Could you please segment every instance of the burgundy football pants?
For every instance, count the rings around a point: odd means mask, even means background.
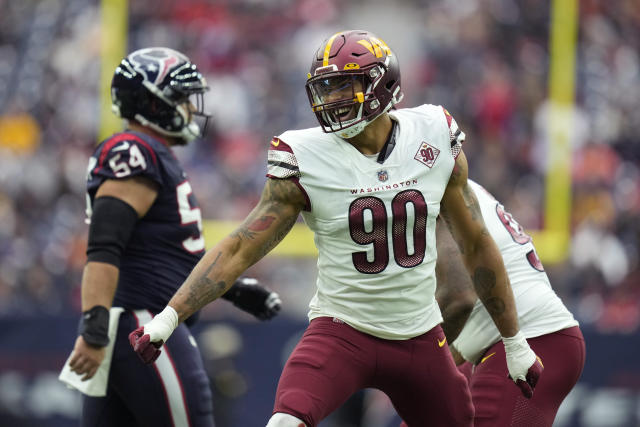
[[[578,326],[567,329],[527,340],[534,352],[540,357],[545,368],[535,389],[533,399],[526,399],[512,381],[508,377],[504,347],[501,341],[495,344],[484,353],[480,363],[473,368],[468,362],[458,366],[459,370],[469,379],[475,411],[474,427],[551,427],[560,404],[579,379],[585,363],[585,342]],[[400,427],[407,427],[403,422]]]
[[[533,350],[542,360],[544,370],[534,391],[534,396],[530,399],[526,399],[515,385],[512,380],[507,378],[508,373],[503,343],[499,341],[486,351],[480,363],[474,367],[470,384],[475,411],[474,426],[479,427],[511,426],[518,427],[550,427],[561,403],[577,382],[582,372],[585,361],[585,342],[578,326],[527,340]]]
[[[473,408],[466,379],[456,368],[446,343],[441,327],[437,326],[423,335],[407,340],[385,340],[358,331],[344,323],[327,318],[317,318],[312,321],[286,363],[277,388],[274,412],[288,413],[304,421],[308,427],[313,427],[342,404],[355,392],[364,388],[376,388],[386,393],[401,417],[412,427],[429,426],[435,427],[472,426]]]

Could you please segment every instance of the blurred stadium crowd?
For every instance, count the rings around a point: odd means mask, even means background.
[[[466,133],[471,177],[497,196],[526,229],[540,229],[542,222],[547,121],[549,5],[533,0],[416,0],[399,2],[319,0],[155,0],[130,0],[128,50],[159,44],[186,52],[207,74],[211,89],[206,102],[214,117],[208,139],[176,150],[191,178],[206,219],[242,219],[258,198],[264,180],[269,139],[286,129],[316,126],[303,86],[310,59],[320,41],[340,29],[359,27],[371,30],[388,43],[400,59],[405,97],[402,107],[428,103],[445,105]],[[85,259],[84,185],[86,164],[95,144],[99,127],[100,29],[100,2],[96,0],[0,1],[0,317],[79,312],[79,283]],[[640,327],[640,141],[640,6],[636,0],[584,0],[580,2],[576,106],[571,124],[573,195],[571,255],[565,263],[546,266],[555,288],[582,324],[606,331],[633,333]],[[296,315],[304,315],[309,295],[313,292],[314,263],[268,258],[255,268],[264,282],[281,292]]]

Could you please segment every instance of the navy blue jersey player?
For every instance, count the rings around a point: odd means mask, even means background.
[[[201,234],[201,213],[186,174],[174,156],[169,145],[162,141],[139,131],[127,130],[108,139],[100,144],[91,158],[91,167],[88,173],[87,191],[92,205],[96,204],[96,194],[104,183],[111,179],[119,180],[127,185],[129,180],[135,180],[152,189],[149,193],[156,193],[154,201],[135,223],[127,243],[120,256],[105,260],[119,266],[119,279],[113,302],[113,306],[120,306],[130,309],[148,309],[155,313],[164,309],[163,303],[171,297],[177,283],[183,282],[191,267],[197,262],[204,252],[204,240]],[[151,277],[153,273],[159,274],[157,278]],[[95,248],[90,248],[89,257]]]
[[[130,331],[147,322],[164,307],[205,251],[200,210],[187,176],[171,150],[173,146],[182,145],[201,136],[202,131],[195,119],[203,119],[204,128],[208,119],[203,109],[203,94],[207,89],[206,81],[196,66],[183,54],[167,48],[147,48],[130,53],[117,68],[112,81],[113,110],[127,122],[127,128],[102,142],[90,159],[87,173],[88,213],[90,223],[86,264],[82,281],[82,317],[77,338],[70,362],[70,369],[89,381],[105,358],[110,307],[121,307],[126,310],[120,315],[105,397],[83,396],[82,426],[131,426],[135,425],[172,426],[213,426],[211,393],[199,352],[187,326],[181,326],[163,346],[164,351],[153,365],[142,366],[135,353],[130,350],[127,336]],[[258,285],[254,278],[238,280],[225,296],[237,306],[261,319],[275,316],[281,306],[278,295]]]

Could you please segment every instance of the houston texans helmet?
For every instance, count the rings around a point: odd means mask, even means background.
[[[195,65],[183,53],[164,47],[152,47],[134,51],[124,58],[116,69],[111,83],[112,109],[116,115],[128,120],[133,120],[162,134],[174,138],[180,143],[186,143],[204,135],[209,116],[205,111],[203,94],[208,88],[205,78]],[[196,116],[202,125],[193,120]]]
[[[314,56],[306,84],[307,94],[312,108],[324,132],[331,133],[336,132],[341,138],[350,138],[356,136],[371,122],[402,100],[403,96],[400,85],[400,72],[397,58],[384,41],[367,31],[351,30],[337,33],[323,42]]]

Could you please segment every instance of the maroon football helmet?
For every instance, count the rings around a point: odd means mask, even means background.
[[[306,85],[307,92],[311,106],[324,132],[330,133],[335,132],[342,138],[351,138],[360,133],[368,124],[402,100],[403,94],[400,87],[400,72],[397,59],[385,42],[368,31],[351,30],[337,33],[322,43],[314,56]]]

